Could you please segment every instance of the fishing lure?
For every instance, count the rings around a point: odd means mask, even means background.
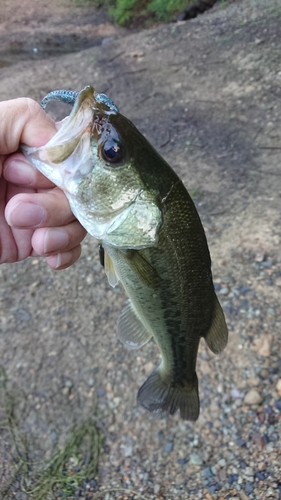
[[[48,103],[52,101],[58,101],[69,104],[73,106],[75,103],[78,96],[80,92],[68,90],[56,90],[49,93],[45,96],[41,102],[41,106],[44,110]],[[96,93],[95,98],[98,103],[106,105],[112,112],[117,113],[119,112],[119,109],[109,97],[102,93],[97,95]]]

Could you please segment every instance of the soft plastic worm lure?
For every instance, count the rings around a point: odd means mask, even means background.
[[[56,90],[47,94],[41,102],[41,106],[44,110],[50,101],[56,101],[56,100],[73,105],[74,105],[75,102],[80,92],[76,92],[68,90]]]
[[[80,92],[76,91],[64,90],[55,90],[46,95],[41,102],[41,106],[44,110],[50,101],[58,101],[70,104],[70,105],[74,105],[75,102]],[[98,103],[105,104],[112,112],[118,113],[119,111],[118,107],[114,103],[111,99],[104,94],[95,94],[95,98]]]

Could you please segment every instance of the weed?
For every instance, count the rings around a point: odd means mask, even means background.
[[[103,439],[95,421],[91,419],[76,425],[72,428],[64,445],[60,450],[55,451],[50,459],[46,464],[42,464],[38,472],[34,472],[35,465],[28,459],[28,443],[26,437],[20,432],[19,427],[14,415],[14,401],[7,389],[7,381],[4,368],[0,365],[0,401],[5,413],[5,418],[1,423],[0,428],[9,430],[15,449],[14,461],[17,466],[13,476],[0,492],[0,499],[5,500],[9,494],[15,481],[20,479],[21,489],[35,500],[52,500],[58,497],[65,499],[73,495],[84,480],[94,478],[97,474],[98,461]]]
[[[171,21],[176,13],[179,12],[195,1],[196,0],[115,0],[75,0],[79,3],[92,3],[98,7],[104,7],[116,22],[121,25],[128,24],[129,21],[138,19],[145,20],[149,20]]]

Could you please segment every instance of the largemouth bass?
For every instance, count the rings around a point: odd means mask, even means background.
[[[117,326],[117,337],[126,345],[134,348],[143,346],[152,336],[161,351],[162,361],[138,391],[137,401],[149,411],[174,414],[179,408],[182,419],[197,420],[199,413],[198,380],[196,373],[196,361],[200,337],[204,338],[211,351],[218,354],[226,347],[228,334],[224,316],[213,286],[210,257],[204,230],[193,202],[182,182],[172,169],[128,119],[122,115],[112,101],[103,94],[96,94],[90,85],[80,92],[56,91],[50,94],[42,101],[45,106],[49,100],[57,99],[74,104],[71,114],[60,125],[57,133],[45,146],[38,148],[23,147],[24,153],[41,172],[65,192],[74,214],[88,232],[102,243],[105,253],[104,261],[105,271],[112,287],[121,282],[130,300],[120,317]]]

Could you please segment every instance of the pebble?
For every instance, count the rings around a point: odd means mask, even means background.
[[[269,334],[270,335],[264,335],[261,340],[261,344],[258,351],[258,354],[264,357],[269,357],[271,354],[271,348],[272,344],[273,336]]]
[[[248,405],[258,405],[262,403],[263,402],[263,398],[260,393],[256,390],[255,389],[251,389],[251,390],[247,392],[244,398],[244,403]]]
[[[152,362],[147,362],[144,366],[144,371],[146,375],[150,375],[153,370],[154,370],[155,366]]]
[[[250,500],[248,496],[242,489],[239,494],[239,496],[240,500]]]
[[[124,457],[128,457],[132,456],[133,448],[132,444],[127,444],[126,446],[125,444],[123,451]]]
[[[253,468],[251,467],[246,467],[245,470],[245,474],[248,476],[253,476],[254,474]]]
[[[165,450],[168,454],[169,453],[173,450],[173,441],[170,441],[166,443],[165,446]]]
[[[279,409],[277,410],[281,411],[281,399],[277,400],[279,401],[276,401],[275,405],[276,409]]]
[[[253,486],[251,482],[247,481],[245,486],[245,490],[246,494],[251,494],[253,491]]]
[[[276,385],[276,389],[279,395],[281,396],[281,379],[279,379]]]
[[[270,497],[274,495],[274,491],[273,488],[269,487],[266,493],[266,497]]]
[[[203,461],[201,457],[196,453],[191,453],[190,458],[191,463],[194,465],[202,465],[203,463]]]
[[[154,494],[158,494],[160,490],[160,484],[156,483],[154,486]]]
[[[206,478],[211,478],[213,475],[211,470],[210,467],[207,467],[203,469],[204,474]]]
[[[226,460],[223,458],[219,460],[218,463],[221,468],[225,467],[226,463]]]

